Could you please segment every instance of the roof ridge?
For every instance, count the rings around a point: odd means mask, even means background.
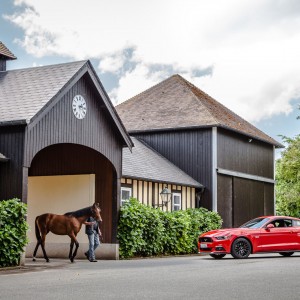
[[[178,76],[182,77],[178,74],[176,74],[172,75],[173,76],[167,78],[162,81],[161,81],[156,84],[155,84],[147,89],[141,92],[130,98],[125,100],[115,106],[118,106],[126,102],[126,104],[130,102],[136,98],[139,97],[144,94],[157,87],[158,86],[162,85],[163,84],[167,81],[168,81],[173,77]]]
[[[77,61],[62,63],[54,64],[38,66],[26,67],[18,69],[7,70],[3,72],[16,72],[24,70],[36,69],[40,69],[50,67],[58,67],[64,65],[71,64],[82,63],[82,66],[83,65],[90,60],[79,60],[81,61]]]
[[[206,96],[209,97],[214,100],[214,99],[200,89],[190,82],[183,77],[181,75],[177,74],[180,80],[180,82],[183,82],[189,89],[189,90],[193,95],[196,98],[209,114],[215,121],[216,125],[220,123],[218,119],[216,119],[215,115],[210,111],[206,104],[202,102],[199,98],[194,92],[191,88],[191,87],[196,89],[202,93]],[[215,101],[217,102],[216,99]]]

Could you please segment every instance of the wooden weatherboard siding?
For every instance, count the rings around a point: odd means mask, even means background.
[[[206,129],[182,130],[163,131],[136,133],[130,133],[134,136],[146,142],[150,146],[169,160],[193,178],[205,186],[205,191],[202,196],[200,205],[209,209],[212,209],[211,199],[212,187],[212,178],[211,174],[212,166],[212,150],[211,146],[212,132],[211,128]]]
[[[29,167],[32,159],[40,150],[50,145],[60,143],[71,143],[84,145],[99,152],[112,162],[116,169],[119,178],[121,174],[121,152],[122,148],[121,141],[117,132],[116,127],[104,108],[103,102],[96,93],[94,86],[88,76],[83,76],[75,85],[70,88],[56,104],[50,109],[46,115],[36,121],[33,121],[28,127],[26,139],[25,166]],[[72,111],[72,100],[76,94],[83,95],[87,103],[87,114],[84,119],[78,120],[74,115]]]
[[[217,196],[218,210],[223,220],[223,227],[234,227],[239,226],[250,219],[262,215],[270,215],[274,214],[274,171],[273,146],[269,144],[252,139],[250,141],[248,137],[224,130],[218,129],[217,144],[218,149],[217,166],[223,173],[218,174],[217,179]]]
[[[223,168],[228,170],[232,170],[253,175],[274,179],[274,167],[273,146],[269,144],[232,132],[218,129],[217,146],[218,144],[218,153],[217,164],[218,168]]]
[[[9,160],[7,162],[1,163],[0,170],[0,201],[5,199],[16,198],[22,199],[23,185],[23,162],[24,140],[24,136],[25,126],[18,126],[13,126],[4,127],[0,126],[0,145],[1,153],[6,156]]]

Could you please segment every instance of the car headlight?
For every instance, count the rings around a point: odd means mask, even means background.
[[[224,235],[226,236],[220,236],[214,238],[217,240],[226,240],[230,239],[231,235]]]

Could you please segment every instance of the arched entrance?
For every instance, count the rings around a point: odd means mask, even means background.
[[[103,220],[101,227],[104,239],[103,242],[109,244],[116,242],[116,236],[115,219],[117,215],[117,178],[115,169],[111,162],[102,154],[88,147],[76,144],[56,144],[47,147],[38,152],[34,157],[28,171],[28,218],[31,229],[29,236],[31,242],[27,252],[32,250],[32,242],[35,243],[34,234],[34,220],[37,214],[49,212],[61,214],[92,205],[94,201],[99,203],[102,211],[101,213]],[[69,241],[68,237],[58,237],[50,234],[48,238],[49,242],[65,243],[64,248],[64,258],[69,253],[65,251],[68,246]],[[87,242],[87,238],[84,234],[84,227],[79,234],[79,242]],[[52,256],[61,256],[58,250]],[[58,245],[51,245],[47,248],[55,247]],[[81,247],[79,255],[84,249]]]

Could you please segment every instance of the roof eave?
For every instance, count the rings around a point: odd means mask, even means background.
[[[146,133],[162,132],[167,131],[177,131],[190,130],[205,129],[215,127],[224,128],[224,129],[232,131],[250,138],[255,139],[268,144],[275,146],[275,148],[285,148],[285,146],[278,142],[274,140],[274,143],[256,136],[249,133],[246,133],[242,131],[235,129],[232,128],[225,125],[219,124],[209,124],[211,125],[191,126],[182,127],[162,128],[151,129],[139,130],[128,130],[128,133],[133,135],[145,132]]]
[[[29,124],[28,123],[28,120],[24,119],[20,120],[16,120],[6,121],[0,121],[0,127],[9,126],[25,125]]]
[[[142,180],[154,182],[166,184],[170,184],[175,185],[185,186],[197,188],[204,188],[204,186],[203,185],[199,183],[200,184],[191,184],[179,182],[176,182],[164,180],[155,179],[146,177],[141,177],[134,175],[134,176],[123,174],[122,175],[123,178],[138,180]]]
[[[88,69],[90,71],[89,73],[100,95],[101,95],[104,102],[105,103],[108,110],[118,129],[122,136],[128,148],[129,148],[131,152],[134,145],[126,129],[117,112],[115,108],[112,104],[110,99],[96,73],[90,61],[87,61]]]

